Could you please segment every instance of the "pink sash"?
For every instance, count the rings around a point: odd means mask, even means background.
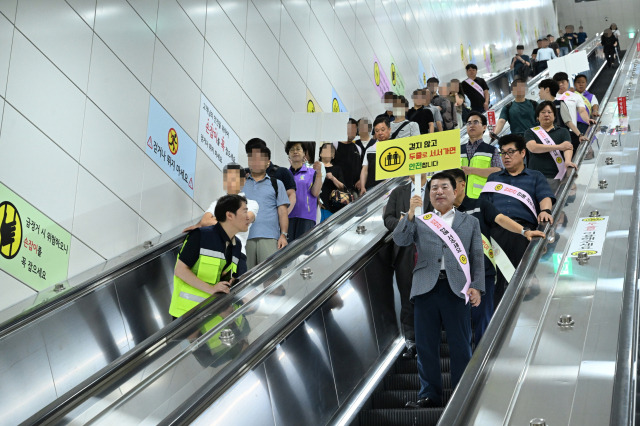
[[[556,97],[557,100],[559,100],[563,101],[571,97],[572,93],[569,91],[567,91],[560,95],[559,93]]]
[[[516,199],[520,201],[526,205],[537,219],[537,216],[535,204],[532,199],[530,195],[525,191],[509,184],[492,181],[490,182],[486,182],[482,191],[483,192],[490,192],[502,194]]]
[[[550,152],[558,169],[558,172],[554,178],[561,180],[564,176],[566,172],[566,165],[561,154],[559,150],[555,150]],[[531,129],[538,137],[543,144],[550,146],[555,146],[556,144],[544,129],[538,126]]]
[[[484,97],[484,92],[480,85],[478,84],[474,81],[469,78],[468,78],[464,81],[477,91]]]
[[[420,216],[415,216],[428,226],[442,241],[446,243],[449,248],[456,258],[464,273],[466,280],[465,285],[461,293],[464,294],[466,303],[469,303],[469,297],[467,293],[471,283],[471,279],[470,268],[467,253],[458,236],[442,219],[435,214],[430,213]]]

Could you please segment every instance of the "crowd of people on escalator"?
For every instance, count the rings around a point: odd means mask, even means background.
[[[436,407],[443,403],[439,353],[441,330],[445,329],[450,350],[452,388],[456,386],[472,354],[472,348],[479,343],[531,239],[544,237],[538,226],[553,221],[552,210],[557,190],[570,169],[578,169],[572,158],[580,144],[587,142],[585,132],[599,114],[597,98],[587,90],[587,76],[559,73],[538,82],[538,101],[526,98],[528,77],[546,70],[546,61],[566,54],[585,41],[587,34],[568,25],[555,43],[552,36],[538,41],[540,45],[529,58],[521,45],[511,63],[516,77],[510,85],[514,99],[500,110],[496,128],[489,128],[485,113],[491,108],[489,85],[479,76],[476,64],[466,65],[466,79],[453,79],[443,86],[435,76],[411,93],[412,107],[403,95],[387,92],[381,99],[385,111],[373,118],[348,119],[345,140],[318,144],[306,141],[288,141],[284,146],[288,165],[274,165],[268,142],[257,137],[246,142],[247,165],[227,164],[223,171],[223,196],[214,202],[196,224],[184,229],[187,234],[177,258],[170,312],[177,319],[213,294],[227,294],[243,273],[261,263],[339,211],[358,200],[382,182],[376,179],[376,142],[466,128],[467,141],[460,145],[460,168],[440,171],[430,177],[423,173],[419,191],[413,179],[407,179],[390,192],[383,219],[386,227],[393,233],[394,247],[391,260],[401,304],[400,318],[406,346],[404,358],[417,357],[421,388],[417,400],[406,403],[409,408]]]

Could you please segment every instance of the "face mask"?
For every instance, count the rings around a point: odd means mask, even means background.
[[[405,109],[401,107],[399,108],[393,108],[393,112],[394,116],[403,116],[405,113]]]
[[[384,107],[386,111],[390,111],[393,110],[393,103],[383,103]]]

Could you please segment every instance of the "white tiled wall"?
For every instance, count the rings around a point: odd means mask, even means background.
[[[372,81],[373,56],[377,54],[388,76],[392,56],[405,82],[407,96],[417,87],[418,57],[422,61],[429,76],[433,65],[444,80],[465,75],[459,47],[471,44],[481,72],[486,72],[482,58],[483,48],[493,46],[497,69],[506,67],[516,43],[515,20],[524,23],[527,41],[532,42],[536,27],[542,35],[545,25],[557,26],[551,0],[512,1],[318,0],[17,0],[0,2],[0,181],[72,233],[69,273],[74,275],[200,216],[212,200],[222,194],[221,173],[200,148],[197,153],[194,199],[189,198],[145,153],[149,98],[152,94],[195,141],[198,131],[200,97],[203,92],[243,141],[259,136],[269,143],[275,164],[287,164],[283,148],[288,135],[291,112],[305,110],[308,89],[326,112],[330,110],[332,87],[337,92],[353,117],[372,117],[380,112],[379,100]],[[0,300],[0,309],[35,295],[33,291],[0,270],[0,289],[11,297]],[[238,156],[240,163],[247,164],[242,145]]]
[[[574,25],[576,32],[581,24],[589,36],[595,33],[602,33],[605,28],[609,28],[612,23],[616,23],[621,33],[621,45],[625,50],[631,41],[627,36],[631,32],[636,33],[640,26],[640,3],[636,0],[600,0],[576,3],[573,1],[557,1],[557,14],[559,27],[563,29],[567,25]]]

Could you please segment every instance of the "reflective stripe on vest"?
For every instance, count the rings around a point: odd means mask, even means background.
[[[224,255],[216,257],[222,253],[210,250],[201,249],[199,258],[191,269],[199,279],[213,286],[220,281],[220,277],[230,271],[237,272],[238,259],[234,257],[231,263],[223,270],[225,263]],[[169,312],[173,317],[179,317],[197,305],[211,296],[211,295],[190,285],[178,277],[174,275],[172,297]],[[202,255],[203,252],[215,255],[213,256]]]
[[[492,153],[476,152],[469,162],[466,152],[461,154],[461,167],[490,168],[493,155]],[[466,195],[470,198],[477,199],[480,195],[487,180],[487,178],[477,175],[467,175]]]

